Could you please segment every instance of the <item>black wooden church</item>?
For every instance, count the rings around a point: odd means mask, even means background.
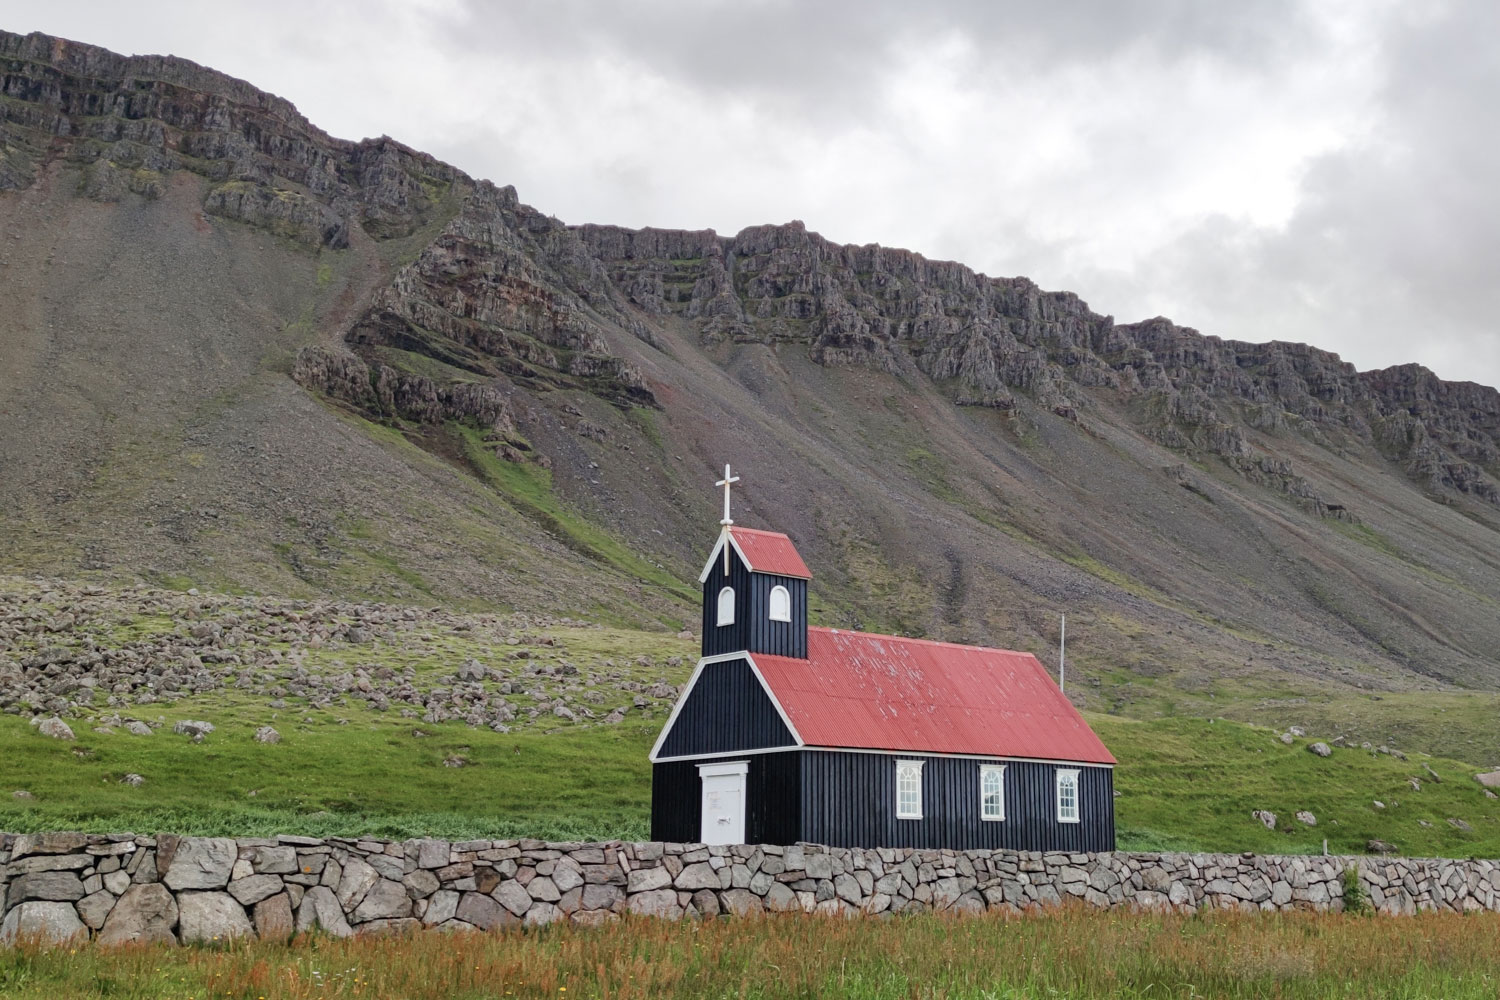
[[[735,526],[729,516],[730,470],[725,468],[725,514],[720,537],[703,570],[703,654],[653,749],[652,838],[677,842],[788,844],[803,841],[835,846],[1096,851],[1114,850],[1112,767],[1116,761],[1032,654],[808,626],[807,615],[808,569],[787,535]]]

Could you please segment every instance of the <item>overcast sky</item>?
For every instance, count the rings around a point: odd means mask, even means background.
[[[290,99],[317,125],[343,138],[388,134],[494,182],[516,184],[523,200],[566,221],[720,230],[797,218],[834,241],[897,246],[1081,294],[1095,309],[1127,322],[1160,314],[1224,338],[1301,340],[1336,351],[1363,369],[1418,360],[1447,378],[1500,382],[1500,3],[1371,0],[974,0],[970,3],[899,0],[514,0],[114,2],[0,3],[9,30],[41,30],[131,53],[169,52],[216,67]]]

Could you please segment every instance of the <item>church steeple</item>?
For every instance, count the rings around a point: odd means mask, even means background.
[[[703,588],[703,652],[705,656],[745,651],[805,658],[807,654],[807,586],[811,575],[788,535],[736,526],[731,517],[730,488],[739,479],[726,464],[723,478],[714,485],[724,489],[724,514],[719,538],[699,578]]]

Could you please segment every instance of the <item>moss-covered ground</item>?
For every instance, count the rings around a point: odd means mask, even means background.
[[[665,715],[613,725],[538,723],[513,733],[498,733],[453,722],[433,724],[351,706],[276,712],[242,697],[215,693],[160,707],[164,725],[148,738],[78,726],[74,742],[51,740],[15,716],[0,718],[0,828],[17,831],[62,828],[250,835],[273,833],[539,837],[563,839],[642,839],[649,831],[650,769],[646,756]],[[1144,722],[1094,714],[1090,720],[1121,763],[1115,774],[1120,848],[1319,853],[1325,838],[1334,853],[1363,853],[1371,839],[1385,840],[1409,855],[1500,857],[1500,801],[1486,797],[1469,764],[1412,754],[1409,761],[1356,748],[1336,748],[1326,760],[1307,751],[1311,736],[1284,745],[1274,731],[1225,720],[1171,718]],[[203,718],[218,727],[199,744],[171,732],[172,721]],[[252,732],[263,723],[279,727],[281,743],[257,744]],[[1254,810],[1269,810],[1279,817],[1274,832],[1250,817]],[[1299,810],[1313,814],[1316,827],[1294,819]],[[146,779],[139,787],[121,783],[131,772]],[[24,789],[32,798],[12,798],[12,789]]]

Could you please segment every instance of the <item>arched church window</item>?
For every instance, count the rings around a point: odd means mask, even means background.
[[[734,611],[735,597],[733,588],[726,586],[719,593],[717,603],[717,625],[721,627],[734,624]]]
[[[771,589],[769,597],[769,618],[774,621],[785,622],[791,622],[791,599],[789,591],[785,586],[777,585]]]

